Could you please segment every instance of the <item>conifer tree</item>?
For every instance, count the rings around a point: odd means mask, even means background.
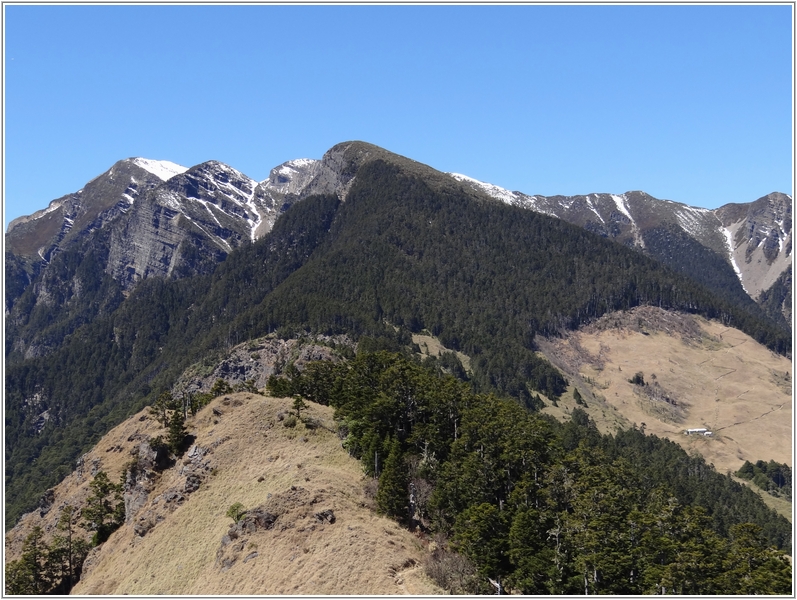
[[[171,452],[178,456],[182,454],[184,444],[188,432],[185,426],[185,420],[182,411],[174,409],[169,420],[167,440],[167,444]]]
[[[82,512],[85,526],[91,531],[95,532],[92,538],[92,544],[96,546],[107,540],[111,533],[117,529],[125,520],[125,509],[122,497],[122,484],[112,484],[105,471],[100,471],[89,485],[93,493],[88,498]]]
[[[47,548],[43,541],[44,532],[40,526],[35,526],[25,540],[21,558],[6,565],[6,593],[12,594],[39,595],[46,594],[50,587],[50,582],[47,577]]]
[[[297,419],[301,421],[301,411],[306,409],[310,407],[304,401],[300,395],[295,395],[292,407],[295,412]]]
[[[157,398],[150,408],[150,413],[160,422],[163,427],[166,427],[168,423],[168,410],[174,408],[175,404],[175,400],[169,391],[163,391]]]
[[[407,520],[408,504],[408,475],[398,438],[393,438],[390,444],[390,450],[386,459],[379,478],[379,485],[376,497],[377,506],[381,512],[402,521]]]
[[[77,529],[78,519],[77,512],[73,506],[67,505],[62,509],[57,526],[59,533],[54,536],[53,541],[48,550],[48,562],[52,581],[57,582],[53,592],[67,594],[79,580],[83,562],[90,548],[88,541],[80,537]]]

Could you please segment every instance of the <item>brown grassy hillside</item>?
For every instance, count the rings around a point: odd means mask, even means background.
[[[280,416],[287,414],[292,401],[248,394],[233,394],[215,400],[187,422],[197,446],[206,452],[198,463],[203,479],[195,492],[185,493],[186,473],[191,463],[190,452],[174,467],[162,473],[137,514],[88,557],[82,579],[72,592],[76,594],[187,594],[210,595],[233,594],[436,594],[442,592],[423,573],[424,544],[416,536],[372,511],[360,465],[346,453],[334,431],[331,408],[311,404],[308,414],[323,425],[309,430],[302,424],[287,428]],[[17,557],[26,534],[38,522],[52,533],[60,505],[85,498],[91,470],[105,470],[115,482],[131,457],[131,451],[143,438],[165,433],[145,410],[112,430],[83,460],[83,474],[74,473],[56,488],[53,506],[42,520],[38,512],[28,514],[6,538],[7,560]],[[245,534],[223,546],[222,540],[233,521],[225,513],[237,501],[247,509],[262,507],[277,518],[272,527]],[[137,536],[135,526],[145,522],[152,528]],[[334,523],[315,515],[333,510]]]
[[[746,460],[772,460],[792,466],[792,414],[791,363],[787,358],[773,353],[742,332],[696,316],[673,313],[650,307],[641,308],[605,316],[595,323],[562,339],[540,341],[543,351],[555,365],[566,373],[571,384],[571,391],[555,406],[546,407],[546,412],[565,418],[576,405],[571,393],[576,386],[587,403],[587,411],[605,433],[635,424],[647,432],[677,442],[688,451],[700,453],[721,472],[737,471]],[[684,434],[685,429],[703,427],[713,432],[712,437]],[[628,381],[640,372],[646,385],[634,385]]]

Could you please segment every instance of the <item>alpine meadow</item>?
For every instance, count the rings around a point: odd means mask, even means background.
[[[139,158],[123,159],[80,189],[10,223],[5,239],[5,422],[6,594],[556,594],[792,594],[791,197],[778,191],[709,211],[653,197],[641,191],[581,196],[532,196],[433,168],[363,141],[336,144],[319,159],[289,160],[259,182],[216,160],[189,167]]]

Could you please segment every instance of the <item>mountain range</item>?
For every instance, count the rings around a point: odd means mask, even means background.
[[[660,423],[679,426],[690,413],[708,421],[712,411],[663,372],[648,386],[642,376],[603,378],[605,364],[634,369],[603,348],[605,335],[592,352],[571,340],[564,349],[558,341],[597,323],[622,323],[640,336],[671,331],[677,320],[634,312],[642,306],[720,325],[677,325],[690,332],[686,343],[712,353],[734,338],[752,347],[759,375],[757,403],[773,414],[784,408],[780,389],[791,380],[782,363],[791,358],[791,197],[775,192],[749,203],[704,210],[634,192],[547,197],[513,192],[457,174],[443,172],[361,141],[336,144],[320,160],[294,159],[272,169],[268,180],[258,182],[215,160],[186,168],[167,161],[124,159],[77,191],[52,201],[46,209],[10,222],[5,239],[6,331],[6,527],[11,526],[72,471],[77,460],[113,428],[168,392],[188,403],[193,394],[208,394],[217,382],[260,388],[271,375],[294,377],[313,357],[346,361],[382,351],[418,354],[419,344],[439,344],[443,351],[426,355],[425,363],[461,378],[475,393],[509,397],[530,413],[543,412],[567,420],[590,404],[589,419],[607,413],[621,415],[625,401],[654,403]],[[771,460],[782,456],[754,456],[747,440],[735,452],[716,453],[729,466],[746,456]],[[394,436],[405,444],[413,417],[390,434],[376,433],[384,453]],[[650,424],[657,435],[673,436],[678,432]],[[725,536],[730,525],[724,516],[715,526]],[[721,393],[743,396],[751,391],[730,387]],[[619,416],[616,427],[627,427],[631,418]],[[562,414],[567,397],[579,400]],[[320,348],[303,353],[309,339]]]
[[[178,276],[206,272],[232,249],[269,233],[277,217],[294,202],[316,193],[334,193],[343,199],[353,176],[340,168],[347,153],[355,152],[367,161],[386,152],[363,142],[337,145],[320,160],[306,159],[292,160],[273,168],[267,180],[258,182],[227,165],[213,160],[188,169],[170,162],[135,158],[119,161],[80,190],[51,202],[47,208],[11,221],[6,234],[7,268],[19,278],[6,295],[7,313],[23,289],[47,265],[53,256],[93,231],[113,225],[105,271],[128,290],[140,279],[152,276]],[[791,197],[776,191],[746,204],[730,204],[711,210],[654,198],[643,192],[548,197],[511,191],[452,172],[449,177],[503,202],[562,219],[640,251],[692,276],[732,290],[735,277],[745,293],[756,301],[776,295],[783,298],[777,308],[788,323],[791,300],[781,291],[790,287],[785,280],[791,269]],[[17,263],[17,270],[9,269],[9,259]]]

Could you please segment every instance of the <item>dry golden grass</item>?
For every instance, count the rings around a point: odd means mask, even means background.
[[[587,411],[602,431],[609,432],[635,424],[640,428],[644,422],[646,432],[670,439],[691,452],[699,453],[720,472],[735,472],[745,461],[772,460],[791,465],[793,412],[791,390],[791,361],[773,353],[742,332],[698,317],[666,313],[667,327],[645,327],[646,319],[659,319],[658,310],[646,307],[627,314],[642,327],[624,327],[629,320],[618,317],[620,327],[590,328],[572,334],[563,340],[549,340],[543,343],[545,353],[577,385],[588,404]],[[652,399],[628,380],[641,371],[647,384],[656,383],[677,405]],[[546,407],[545,411],[565,419],[575,406],[571,389],[557,407]],[[683,434],[685,429],[702,427],[713,431],[713,437]]]
[[[175,508],[168,508],[160,495],[170,489],[184,490],[185,476],[180,474],[181,463],[163,473],[138,516],[149,510],[164,518],[142,537],[136,536],[131,523],[124,526],[88,558],[82,580],[72,592],[76,594],[191,595],[254,594],[405,594],[426,595],[443,593],[426,576],[420,566],[426,551],[424,542],[394,522],[375,514],[363,492],[364,480],[359,462],[348,456],[334,431],[331,408],[312,404],[307,413],[329,428],[306,429],[303,424],[287,429],[278,415],[288,411],[292,401],[247,394],[235,394],[215,400],[187,424],[199,447],[217,446],[205,456],[211,470],[196,492]],[[130,457],[129,450],[138,443],[125,441],[137,430],[153,435],[164,432],[149,418],[139,422],[142,412],[111,431],[87,458],[103,457],[102,467],[115,480]],[[244,547],[236,554],[228,545],[219,556],[237,559],[226,571],[217,557],[232,520],[224,515],[235,501],[250,509],[262,505],[279,516],[273,528],[244,536]],[[17,548],[39,514],[32,514],[12,533],[15,541],[6,543]],[[56,491],[56,507],[77,491],[71,475]],[[320,523],[313,514],[328,509],[335,511],[335,523]],[[105,453],[107,447],[122,446],[122,451]],[[213,415],[213,408],[223,411],[221,416]]]

